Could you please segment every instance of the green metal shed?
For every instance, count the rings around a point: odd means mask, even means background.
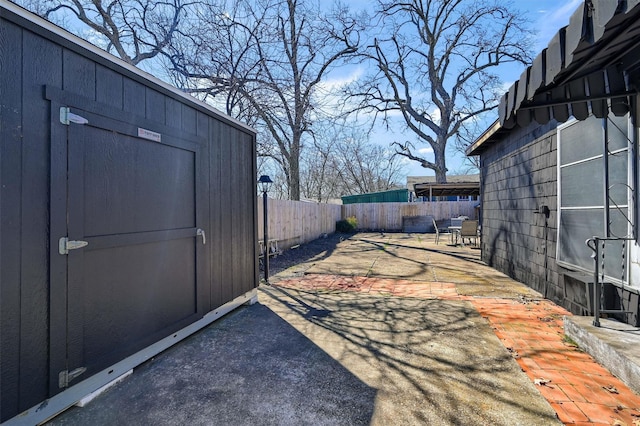
[[[395,190],[391,190],[379,192],[345,196],[341,197],[343,204],[370,203],[400,202],[408,202],[408,189],[397,189]]]

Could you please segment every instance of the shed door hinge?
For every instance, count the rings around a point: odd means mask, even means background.
[[[81,375],[87,370],[86,367],[80,367],[75,369],[70,372],[68,370],[64,370],[59,373],[59,388],[64,388],[68,387],[70,382]]]
[[[70,250],[78,249],[84,247],[88,245],[88,241],[83,241],[77,240],[79,241],[72,240],[70,241],[67,237],[63,237],[59,239],[59,254],[63,255],[67,255]]]
[[[85,118],[71,112],[69,107],[60,107],[60,121],[62,124],[69,125],[70,123],[81,124],[87,124],[89,121]]]

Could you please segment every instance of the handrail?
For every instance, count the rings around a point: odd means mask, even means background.
[[[600,248],[600,242],[613,241],[632,241],[636,239],[632,237],[599,237],[595,236],[586,240],[585,244],[594,252],[591,257],[594,259],[594,288],[593,292],[594,302],[594,318],[593,325],[596,327],[600,327],[600,313],[620,313],[624,314],[633,313],[630,311],[626,311],[622,309],[618,310],[612,310],[602,309],[602,303],[604,300],[604,295],[602,292],[602,287],[605,283],[600,281],[600,270],[599,266]]]

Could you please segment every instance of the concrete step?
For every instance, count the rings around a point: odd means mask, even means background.
[[[592,316],[564,316],[564,333],[578,344],[580,348],[590,355],[600,364],[621,380],[636,393],[640,395],[640,328],[636,327],[610,319],[600,319],[601,327],[594,327]]]

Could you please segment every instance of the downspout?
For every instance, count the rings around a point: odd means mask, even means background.
[[[603,163],[604,171],[603,169],[604,193],[604,213],[605,235],[606,238],[611,237],[610,226],[610,198],[609,175],[609,143],[608,139],[609,135],[608,128],[608,119],[606,116],[603,120]]]
[[[549,283],[548,276],[549,273],[548,268],[548,257],[547,255],[548,251],[547,247],[548,243],[548,220],[550,216],[550,211],[549,207],[545,205],[541,205],[538,209],[533,212],[536,214],[540,214],[544,215],[544,244],[543,248],[544,260],[544,268],[545,272],[544,283],[544,297],[547,298],[548,292]]]

